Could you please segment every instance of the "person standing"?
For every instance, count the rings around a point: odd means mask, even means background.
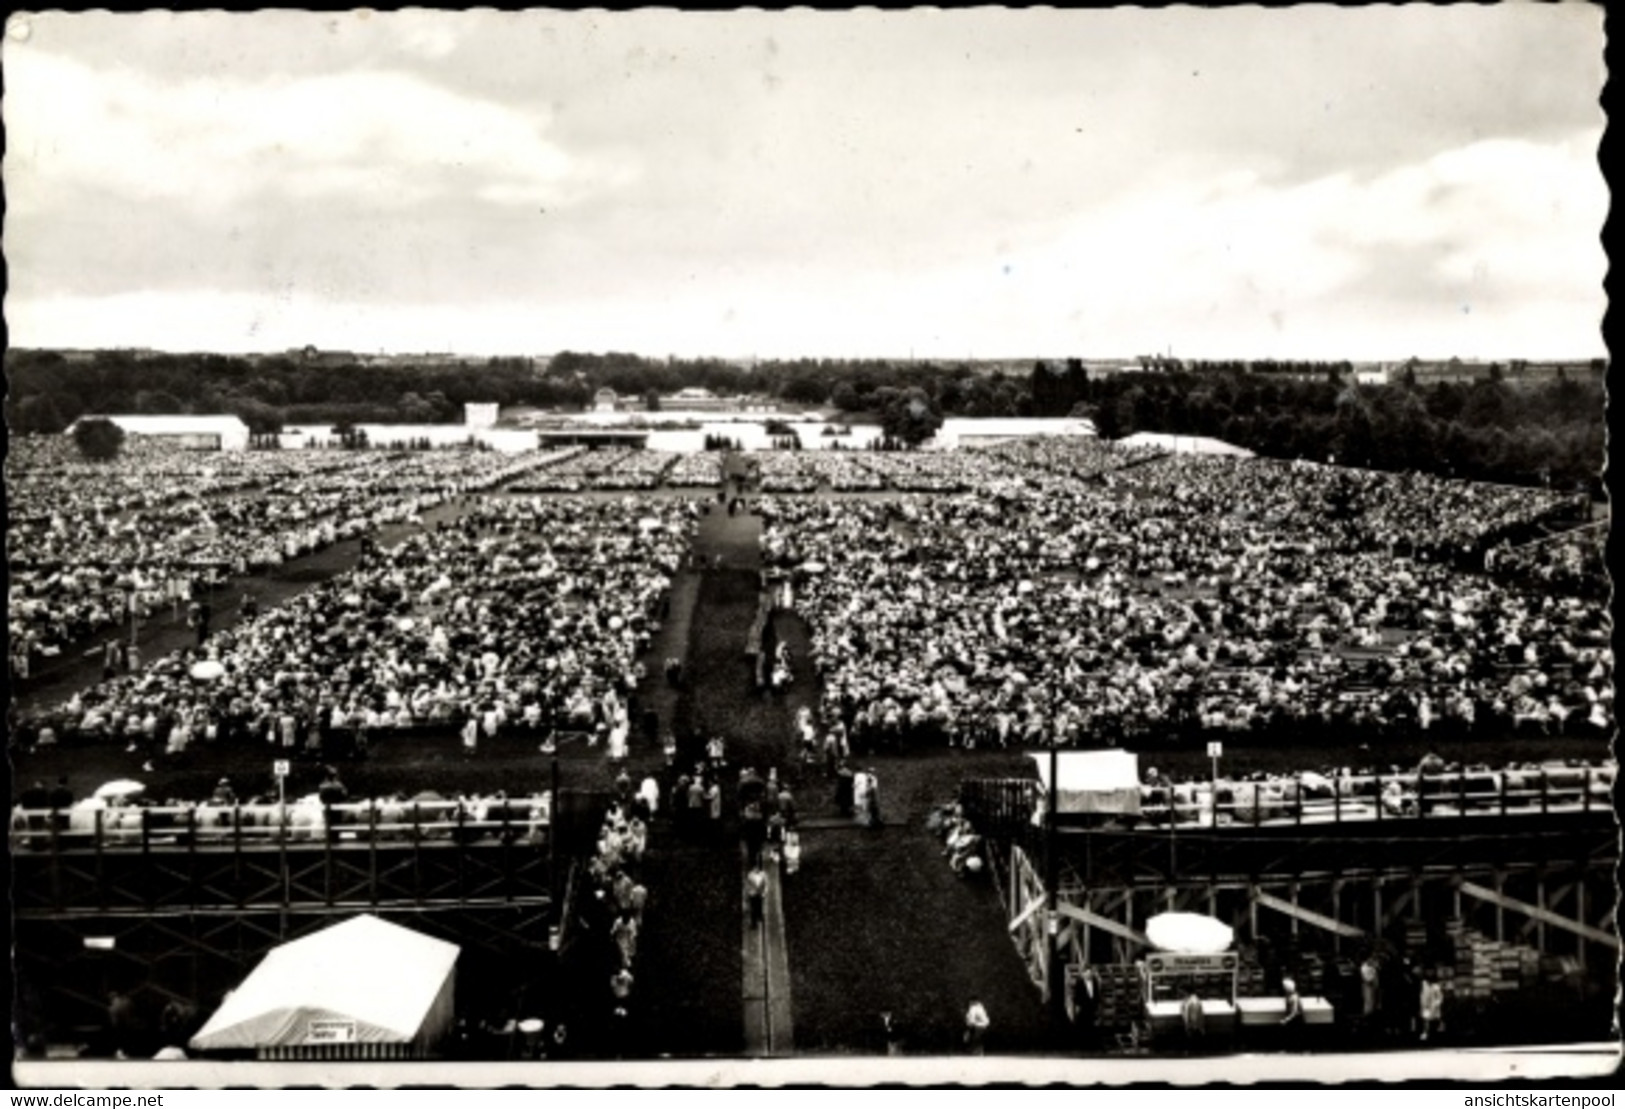
[[[464,758],[471,758],[476,754],[479,732],[479,723],[477,715],[471,709],[461,730],[461,739]]]
[[[1359,969],[1361,993],[1361,1017],[1362,1029],[1367,1038],[1373,1038],[1380,1024],[1381,991],[1380,968],[1374,953],[1363,960]]]
[[[840,816],[851,817],[854,812],[856,781],[854,773],[846,762],[842,760],[836,769],[835,800]]]
[[[1424,1042],[1428,1041],[1431,1033],[1442,1031],[1443,1027],[1442,1013],[1444,997],[1443,987],[1432,970],[1425,973],[1420,992],[1420,1039]]]
[[[867,771],[858,771],[853,776],[853,790],[852,809],[859,824],[867,824],[870,807],[870,779]]]
[[[686,804],[686,829],[693,835],[698,835],[706,810],[706,784],[701,774],[697,773],[687,787]]]
[[[878,790],[878,779],[872,768],[863,773],[866,783],[866,803],[862,815],[864,824],[871,828],[878,828],[882,825],[880,802]]]
[[[1194,1054],[1200,1051],[1205,1043],[1206,1026],[1205,1021],[1205,1013],[1201,999],[1195,991],[1190,990],[1181,1005],[1181,1017],[1185,1040],[1185,1047],[1187,1054]]]
[[[767,876],[758,859],[752,866],[746,877],[746,889],[751,925],[753,929],[758,927],[763,923],[765,899],[767,888]]]
[[[742,833],[747,852],[747,857],[751,866],[760,867],[762,861],[763,847],[766,837],[766,822],[763,816],[761,802],[752,799],[744,805],[740,814]]]
[[[704,795],[710,833],[713,840],[720,839],[722,824],[722,792],[718,781],[712,780],[705,786]]]
[[[1092,965],[1086,965],[1073,983],[1073,999],[1074,1019],[1084,1045],[1089,1048],[1095,1045],[1097,1037],[1096,1023],[1101,987],[1099,974]]]
[[[964,1041],[972,1054],[981,1055],[985,1054],[985,1042],[990,1023],[990,1017],[985,1007],[980,1000],[973,998],[968,1006],[965,1017]]]

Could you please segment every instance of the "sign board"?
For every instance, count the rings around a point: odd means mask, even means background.
[[[1208,954],[1165,953],[1153,954],[1147,958],[1147,967],[1150,972],[1157,975],[1226,974],[1235,972],[1239,966],[1237,954],[1227,952]]]
[[[304,1044],[345,1044],[357,1042],[357,1022],[353,1020],[335,1019],[313,1019],[308,1023]]]
[[[1222,757],[1223,746],[1222,741],[1209,741],[1206,746],[1207,752],[1207,756],[1211,759],[1216,759]]]
[[[273,761],[273,775],[279,778],[284,778],[289,775],[291,766],[290,760],[282,759],[278,759]]]

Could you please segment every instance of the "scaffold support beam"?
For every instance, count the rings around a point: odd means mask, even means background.
[[[1101,929],[1117,937],[1145,946],[1150,946],[1150,941],[1145,935],[1129,926],[1067,902],[1060,902],[1057,907],[1058,914]]]
[[[1367,935],[1362,929],[1264,892],[1260,890],[1254,890],[1251,895],[1258,904],[1340,936],[1358,939]]]
[[[1495,906],[1523,914],[1536,921],[1556,927],[1593,941],[1605,944],[1617,950],[1621,947],[1620,938],[1601,929],[1566,917],[1549,909],[1525,902],[1468,881],[1461,881],[1458,887],[1462,893]]]

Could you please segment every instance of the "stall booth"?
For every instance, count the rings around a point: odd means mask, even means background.
[[[1193,994],[1200,1002],[1204,1037],[1218,1045],[1235,1037],[1238,1027],[1239,956],[1232,950],[1233,930],[1218,920],[1198,914],[1170,912],[1153,917],[1146,924],[1146,935],[1155,949],[1139,963],[1145,1018],[1152,1043],[1177,1041],[1185,1037],[1185,1004]]]
[[[1287,998],[1279,996],[1244,997],[1237,1000],[1240,1025],[1245,1032],[1257,1038],[1280,1029],[1287,1010]],[[1330,1026],[1334,1020],[1334,1009],[1330,1001],[1323,997],[1300,997],[1304,1026]]]
[[[1034,807],[1032,822],[1041,826],[1046,813],[1051,782],[1051,762],[1056,776],[1054,806],[1059,815],[1093,814],[1103,822],[1114,818],[1136,816],[1141,812],[1141,790],[1137,754],[1120,749],[1070,751],[1032,755],[1046,803]]]
[[[365,914],[274,948],[224,1002],[189,1044],[193,1052],[274,1060],[363,1060],[435,1057],[452,1024],[457,946]]]

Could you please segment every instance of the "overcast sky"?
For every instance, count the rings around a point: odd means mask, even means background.
[[[627,350],[651,355],[964,357],[1135,356],[1345,358],[1600,357],[1607,189],[1597,164],[1604,43],[1599,5],[1477,6],[1052,12],[627,14],[465,13],[53,14],[12,18],[4,38],[7,315],[14,345],[241,351],[297,348],[490,353]]]

